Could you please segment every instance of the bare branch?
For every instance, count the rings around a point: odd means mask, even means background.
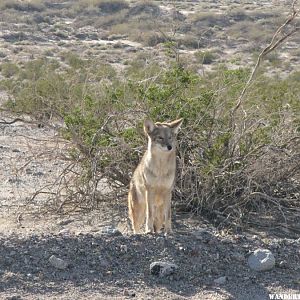
[[[10,121],[7,121],[3,119],[0,120],[0,124],[10,125],[16,123],[16,122],[31,123],[21,118],[16,118]]]
[[[278,28],[274,34],[269,45],[264,48],[259,55],[255,65],[251,73],[249,78],[244,87],[239,97],[235,106],[232,110],[231,127],[234,127],[234,120],[236,111],[240,108],[244,97],[250,85],[253,80],[264,57],[275,49],[285,41],[289,37],[299,30],[300,27],[295,25],[293,29],[286,33],[282,33],[284,29],[287,29],[288,25],[292,23],[295,19],[299,12],[295,7],[297,0],[294,0],[292,4],[292,11],[283,24],[280,26]],[[278,36],[282,34],[282,38]]]

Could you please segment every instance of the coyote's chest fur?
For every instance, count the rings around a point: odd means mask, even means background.
[[[129,216],[132,222],[134,232],[138,233],[146,218],[146,232],[159,232],[163,227],[166,234],[171,231],[171,204],[172,190],[174,185],[176,170],[176,135],[183,120],[179,119],[170,123],[154,123],[151,121],[145,121],[144,130],[148,137],[148,147],[141,161],[134,172],[133,177],[130,183],[130,187],[128,197]]]
[[[156,156],[152,154],[147,151],[144,158],[145,162],[143,175],[146,186],[152,187],[158,189],[164,190],[172,189],[174,182],[175,177],[176,161],[175,153],[166,154],[162,156]]]

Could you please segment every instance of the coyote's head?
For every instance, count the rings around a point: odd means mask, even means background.
[[[175,150],[176,146],[176,136],[180,127],[182,123],[183,119],[179,119],[169,123],[154,123],[150,120],[145,120],[144,125],[144,130],[149,140],[148,147],[153,150],[153,149],[158,150],[165,152],[170,152]]]

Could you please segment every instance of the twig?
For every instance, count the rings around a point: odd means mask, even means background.
[[[10,125],[16,123],[16,122],[31,123],[30,121],[27,121],[23,119],[19,118],[16,118],[11,121],[7,121],[3,119],[0,120],[0,124]]]
[[[231,115],[231,128],[235,129],[234,128],[235,124],[234,123],[235,115],[237,111],[240,107],[243,101],[245,94],[254,78],[262,61],[264,57],[275,49],[281,44],[289,37],[299,30],[300,28],[299,26],[295,26],[293,29],[286,33],[281,37],[278,35],[283,34],[283,30],[290,24],[294,21],[299,12],[295,7],[297,0],[294,0],[292,4],[292,11],[288,17],[282,25],[278,27],[278,28],[274,34],[269,45],[264,48],[259,55],[255,65],[251,73],[249,78],[244,87],[239,97],[235,106],[232,110]]]
[[[283,217],[284,221],[284,222],[287,226],[287,220],[280,204],[278,201],[283,200],[285,199],[278,199],[274,197],[272,197],[264,193],[260,192],[253,192],[248,196],[258,196],[276,205],[281,213]]]

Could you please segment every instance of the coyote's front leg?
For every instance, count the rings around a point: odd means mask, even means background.
[[[166,203],[165,201],[164,222],[164,228],[165,234],[169,234],[172,233],[171,218],[171,202],[172,194],[173,193],[169,192],[164,196],[166,197],[165,199]]]
[[[154,192],[150,189],[147,189],[146,192],[146,229],[146,233],[154,233],[154,206],[155,196]]]

